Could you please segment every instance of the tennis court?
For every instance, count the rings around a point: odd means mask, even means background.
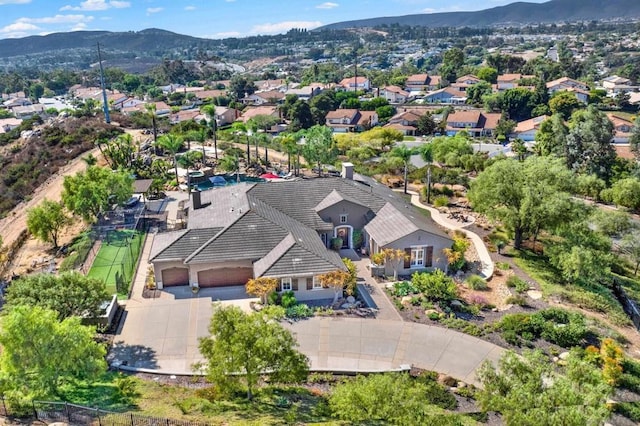
[[[133,230],[112,230],[107,232],[103,239],[99,250],[88,274],[91,277],[101,279],[105,282],[107,289],[110,293],[127,293],[129,288],[139,254],[144,235],[143,233]]]

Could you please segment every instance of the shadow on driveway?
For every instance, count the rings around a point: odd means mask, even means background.
[[[128,345],[121,341],[119,341],[114,343],[107,357],[107,360],[110,365],[117,366],[126,366],[138,368],[153,369],[157,369],[158,367],[155,350],[146,346],[140,345]]]

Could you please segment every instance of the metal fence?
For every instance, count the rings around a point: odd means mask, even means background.
[[[33,401],[33,414],[37,420],[47,423],[60,422],[65,422],[70,425],[79,426],[208,426],[207,423],[192,421],[171,419],[158,417],[146,416],[134,413],[120,413],[63,402],[37,401]],[[10,417],[11,413],[2,396],[0,407],[0,416]]]

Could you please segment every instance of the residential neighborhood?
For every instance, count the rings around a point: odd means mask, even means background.
[[[234,36],[206,39],[153,29],[121,35],[122,47],[96,46],[97,62],[59,41],[70,62],[34,71],[33,64],[59,50],[15,54],[15,68],[8,68],[0,33],[0,360],[0,417],[33,422],[77,424],[254,424],[637,424],[640,420],[640,71],[640,32],[634,19],[592,20],[442,27],[388,23],[340,28],[292,28],[281,34]],[[59,10],[105,11],[130,8],[128,2],[86,2]],[[147,57],[124,41],[136,36],[149,45]],[[326,2],[315,7],[317,14],[343,6]]]

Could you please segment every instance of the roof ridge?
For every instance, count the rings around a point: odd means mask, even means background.
[[[229,224],[225,227],[219,232],[203,244],[196,250],[189,255],[184,261],[184,263],[187,263],[198,254],[207,246],[213,241],[225,233],[236,223],[242,218],[246,216],[252,210],[250,209],[238,216],[238,218]]]

